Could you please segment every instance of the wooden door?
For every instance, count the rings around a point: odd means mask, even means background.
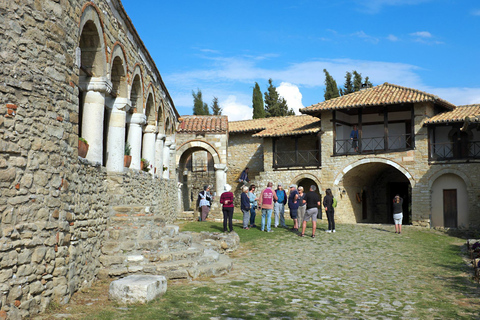
[[[443,196],[444,218],[444,227],[449,228],[457,228],[457,189],[443,189]]]

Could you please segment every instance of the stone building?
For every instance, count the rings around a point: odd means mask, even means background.
[[[202,190],[204,185],[211,185],[213,194],[218,200],[220,195],[224,190],[224,186],[226,182],[227,158],[228,132],[228,120],[227,116],[182,116],[177,131],[176,141],[177,147],[176,154],[177,172],[182,196],[181,207],[186,211],[195,209],[198,192]],[[214,202],[215,210],[219,203]]]
[[[404,223],[432,227],[465,228],[480,228],[480,132],[475,125],[467,126],[465,131],[460,130],[467,116],[473,119],[480,114],[480,107],[476,105],[458,107],[433,95],[413,89],[386,83],[381,85],[307,107],[300,111],[308,115],[229,122],[228,162],[228,182],[234,185],[243,169],[249,167],[252,182],[262,187],[268,182],[305,185],[316,184],[323,193],[326,188],[331,188],[339,203],[336,212],[336,221],[352,223],[393,223],[391,204],[394,195],[399,194],[404,198]],[[354,125],[358,126],[358,139],[355,146],[350,136]]]
[[[92,283],[102,267],[100,258],[104,240],[110,236],[108,227],[115,206],[138,206],[159,225],[174,222],[178,208],[178,193],[175,175],[175,132],[179,117],[166,87],[158,70],[119,0],[99,1],[0,1],[0,8],[0,131],[1,135],[0,146],[0,318],[7,314],[13,318],[34,314],[44,309],[52,299],[66,303],[75,291]],[[85,160],[78,156],[79,137],[85,138],[90,146]],[[124,150],[127,141],[131,145],[131,169],[124,168]],[[151,163],[149,174],[139,170],[142,157]]]

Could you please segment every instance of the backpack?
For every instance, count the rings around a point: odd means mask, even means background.
[[[337,202],[336,198],[333,197],[333,200],[332,207],[335,208],[337,207]]]

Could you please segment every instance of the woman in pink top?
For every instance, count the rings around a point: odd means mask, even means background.
[[[220,199],[220,203],[224,206],[222,207],[223,217],[223,231],[227,233],[227,220],[228,222],[229,231],[232,232],[233,230],[233,224],[232,220],[233,218],[234,204],[233,199],[234,201],[234,196],[232,192],[231,191],[231,186],[227,184],[224,187],[225,192],[222,193]]]

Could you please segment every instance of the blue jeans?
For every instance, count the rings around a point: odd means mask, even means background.
[[[250,225],[255,225],[255,219],[256,215],[255,208],[252,204],[251,206],[250,211]]]
[[[265,229],[265,222],[267,222],[267,231],[270,231],[271,229],[271,221],[272,209],[262,209],[262,221],[261,230],[264,231]]]
[[[275,227],[278,227],[279,223],[283,227],[286,227],[284,214],[285,209],[285,205],[282,203],[278,203],[277,201],[274,205],[275,221]]]

